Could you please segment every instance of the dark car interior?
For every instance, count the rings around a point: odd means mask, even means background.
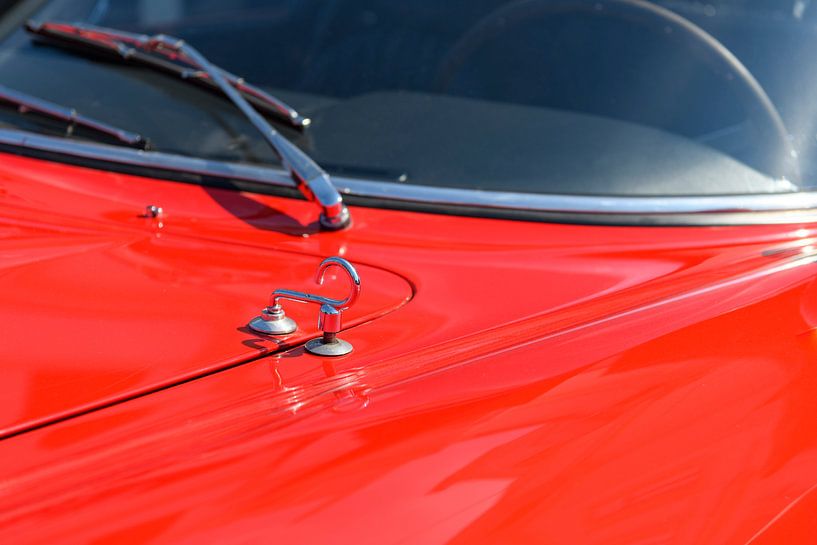
[[[813,187],[817,173],[817,103],[809,93],[817,76],[817,8],[802,0],[675,0],[650,3],[676,15],[680,21],[645,13],[640,0],[593,2],[589,0],[411,0],[276,0],[86,0],[49,2],[35,16],[94,24],[145,33],[165,32],[188,40],[220,65],[283,98],[315,120],[307,134],[287,134],[331,171],[394,182],[520,191],[591,194],[721,194],[788,191]],[[43,97],[68,102],[89,112],[151,135],[159,150],[265,164],[276,160],[228,104],[159,75],[117,65],[105,68],[35,43],[20,30],[8,37],[0,67],[2,81]],[[43,81],[45,74],[63,73],[59,92]],[[705,33],[692,36],[685,27],[687,22]],[[88,77],[99,84],[89,91]]]

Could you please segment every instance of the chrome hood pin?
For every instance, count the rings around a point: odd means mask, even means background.
[[[342,328],[342,313],[353,305],[359,296],[361,288],[359,275],[351,263],[340,257],[330,257],[323,260],[319,266],[315,279],[316,284],[322,285],[326,270],[334,266],[344,270],[350,282],[350,294],[344,299],[337,299],[285,289],[276,289],[271,294],[269,304],[261,314],[249,322],[249,326],[254,332],[270,335],[284,335],[292,333],[298,328],[296,322],[287,316],[281,304],[281,300],[289,300],[320,305],[318,320],[318,327],[323,333],[322,337],[307,342],[305,347],[308,352],[322,356],[338,356],[350,353],[353,348],[351,344],[337,337]]]

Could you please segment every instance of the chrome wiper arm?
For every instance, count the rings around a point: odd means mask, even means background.
[[[27,27],[30,31],[52,37],[57,30],[64,40],[72,40],[76,43],[115,50],[119,56],[126,59],[138,56],[161,62],[153,53],[162,55],[173,63],[178,60],[195,67],[217,86],[254,126],[278,155],[302,194],[309,200],[315,202],[321,207],[320,224],[326,230],[338,230],[347,227],[351,220],[349,212],[328,174],[311,158],[279,133],[262,117],[229,80],[231,76],[212,63],[195,48],[180,39],[165,35],[152,36],[127,33],[108,28],[50,22],[38,23],[29,22]]]
[[[134,132],[125,130],[92,118],[79,114],[75,109],[59,105],[4,86],[0,85],[0,102],[8,103],[14,105],[21,114],[32,112],[61,121],[68,123],[66,134],[72,135],[75,127],[81,127],[110,137],[132,147],[143,149],[148,148],[148,141],[139,134]]]
[[[319,204],[322,209],[320,220],[321,226],[329,230],[338,230],[349,226],[351,218],[347,208],[342,201],[342,197],[330,180],[329,176],[315,161],[275,130],[244,98],[225,78],[219,69],[211,64],[208,59],[194,48],[182,40],[166,35],[158,35],[148,38],[152,48],[176,51],[192,59],[222,90],[256,128],[279,156],[301,192],[306,198]]]
[[[47,22],[28,21],[24,27],[31,33],[47,39],[46,44],[83,48],[117,57],[126,61],[160,70],[177,76],[185,80],[216,90],[221,90],[208,72],[193,59],[180,52],[152,49],[149,43],[150,36],[100,27],[83,23]],[[297,129],[302,130],[309,126],[311,120],[303,116],[292,107],[279,99],[248,83],[242,78],[210,63],[232,87],[236,89],[257,108],[283,122]],[[151,53],[161,54],[164,58],[159,58]]]

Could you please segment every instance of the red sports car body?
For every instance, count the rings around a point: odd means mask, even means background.
[[[817,112],[809,91],[816,83],[817,9],[806,2],[655,0],[365,0],[17,0],[0,22],[0,543],[383,545],[780,545],[817,543]]]
[[[5,543],[286,543],[808,543],[817,535],[817,289],[815,225],[663,228],[577,226],[456,217],[352,207],[354,226],[341,232],[314,234],[312,204],[124,175],[6,155],[2,157],[2,386],[0,528]],[[303,352],[302,340],[316,335],[309,307],[292,307],[306,328],[280,343],[245,328],[273,285],[308,289],[321,256],[344,255],[358,267],[364,287],[345,334],[356,348],[351,355],[330,361]],[[166,213],[161,221],[140,216],[146,202],[160,203]]]

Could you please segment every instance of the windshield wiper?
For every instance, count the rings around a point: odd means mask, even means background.
[[[149,142],[137,133],[125,130],[80,114],[75,109],[59,105],[4,86],[0,85],[0,102],[14,105],[19,113],[24,114],[31,112],[60,121],[67,122],[66,136],[72,136],[75,132],[75,128],[80,127],[112,138],[126,145],[141,149],[148,149]]]
[[[216,91],[222,90],[205,69],[194,59],[180,51],[165,49],[156,49],[151,45],[149,36],[79,23],[43,22],[28,21],[24,27],[31,33],[46,39],[45,43],[72,47],[91,53],[99,53],[125,61],[159,70]],[[303,130],[310,124],[310,120],[300,114],[293,108],[275,97],[248,83],[244,79],[211,64],[231,86],[236,89],[259,110],[296,129]]]
[[[51,22],[35,23],[30,21],[26,26],[31,32],[53,38],[59,36],[58,44],[74,46],[90,46],[117,52],[119,58],[127,60],[138,57],[144,65],[159,67],[181,61],[196,68],[197,72],[188,76],[212,82],[245,116],[263,136],[279,157],[301,193],[309,200],[317,203],[321,207],[320,224],[326,230],[338,230],[347,227],[351,220],[349,212],[328,174],[309,156],[276,131],[252,106],[230,78],[234,77],[213,64],[196,49],[182,40],[168,35],[150,35],[133,34],[96,26]],[[163,61],[157,54],[171,61]]]

